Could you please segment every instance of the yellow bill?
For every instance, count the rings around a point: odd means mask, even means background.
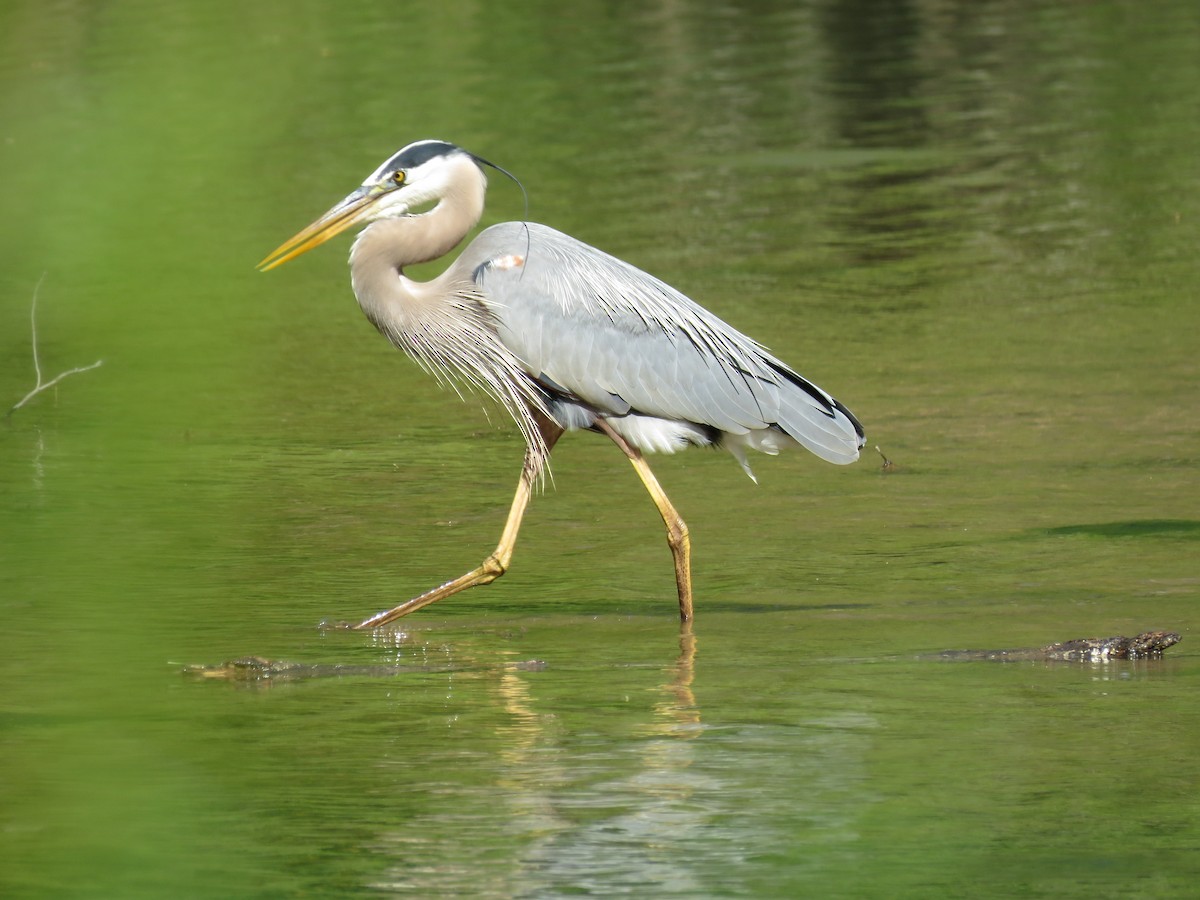
[[[262,272],[268,271],[289,261],[322,244],[352,227],[371,218],[375,202],[383,192],[377,187],[363,187],[348,196],[305,228],[286,241],[264,258],[256,267]]]

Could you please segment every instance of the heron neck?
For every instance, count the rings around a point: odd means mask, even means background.
[[[358,236],[351,250],[350,261],[353,289],[365,314],[379,327],[415,311],[428,289],[425,284],[408,279],[403,272],[405,266],[435,260],[451,251],[479,220],[483,212],[486,180],[471,163],[478,177],[460,179],[443,196],[434,208],[423,214],[382,219],[372,223]],[[448,270],[438,281],[451,275]]]
[[[467,232],[478,223],[484,208],[486,178],[474,163],[464,161],[461,177],[454,178],[434,207],[425,213],[378,220],[369,225],[358,237],[351,252],[351,267],[401,269],[406,265],[434,260],[444,255],[460,242]]]

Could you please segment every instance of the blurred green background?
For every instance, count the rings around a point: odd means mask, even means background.
[[[0,892],[7,896],[555,896],[578,893],[688,896],[1187,895],[1197,879],[1200,714],[1196,713],[1197,477],[1200,11],[1182,3],[914,2],[588,3],[38,3],[10,0],[0,11],[0,413],[34,387],[30,310],[37,289],[38,350],[44,377],[103,359],[0,421],[0,673]],[[561,442],[547,493],[534,499],[510,574],[374,635],[318,632],[321,618],[357,619],[465,571],[494,546],[520,468],[520,435],[503,417],[441,389],[370,329],[349,292],[345,238],[265,276],[253,265],[405,144],[428,136],[453,141],[515,172],[529,193],[529,214],[665,278],[831,391],[865,422],[869,453],[845,470],[801,454],[755,461],[756,487],[726,455],[696,451],[651,461],[693,530],[697,615],[695,642],[678,635],[672,571],[656,514],[620,453],[589,434]],[[950,665],[917,656],[946,648],[1026,646],[1165,627],[1186,637],[1161,663]],[[180,678],[180,668],[249,654],[327,664],[404,666],[390,675],[317,679],[256,690]],[[525,215],[520,190],[496,179],[484,225]],[[899,468],[882,473],[876,444]]]

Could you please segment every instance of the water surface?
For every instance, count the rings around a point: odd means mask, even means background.
[[[7,896],[554,896],[579,893],[686,896],[1189,895],[1200,872],[1196,702],[1198,280],[1200,15],[1181,3],[889,3],[581,5],[363,4],[339,13],[321,4],[8,4],[0,15],[0,153],[8,176],[0,204],[0,408],[33,386],[29,302],[39,278],[38,345],[45,375],[104,359],[0,422],[0,605],[6,617],[0,732],[0,891]],[[495,544],[520,467],[520,436],[502,416],[440,390],[369,328],[349,293],[344,239],[264,277],[253,263],[351,188],[398,146],[427,136],[453,140],[519,174],[530,195],[530,214],[665,277],[829,389],[866,423],[871,453],[845,470],[800,455],[755,461],[758,487],[725,455],[697,451],[652,462],[692,528],[698,616],[693,634],[679,635],[671,567],[655,511],[621,455],[592,435],[569,435],[556,450],[553,481],[532,505],[510,574],[374,635],[318,632],[320,619],[362,617],[468,569]],[[951,647],[1016,647],[1152,628],[1185,634],[1163,661],[1100,665],[944,663],[924,656]],[[402,672],[258,686],[186,681],[178,669],[252,654],[330,664],[407,666]],[[521,192],[498,179],[485,223],[522,216]],[[898,466],[885,474],[875,444]]]

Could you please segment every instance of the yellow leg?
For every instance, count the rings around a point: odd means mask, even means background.
[[[667,496],[639,450],[629,444],[601,418],[597,418],[594,426],[605,434],[625,453],[654,502],[666,526],[668,543],[674,560],[681,622],[687,622],[693,619],[693,607],[690,565],[690,541],[688,527]]]
[[[495,550],[476,568],[459,577],[386,611],[374,615],[355,625],[355,629],[366,629],[384,625],[435,602],[471,587],[490,583],[503,575],[509,566],[524,513],[532,494],[533,487],[545,463],[545,457],[532,447],[528,447],[520,479],[500,541]],[[550,421],[540,420],[538,424],[548,453],[564,430]]]

